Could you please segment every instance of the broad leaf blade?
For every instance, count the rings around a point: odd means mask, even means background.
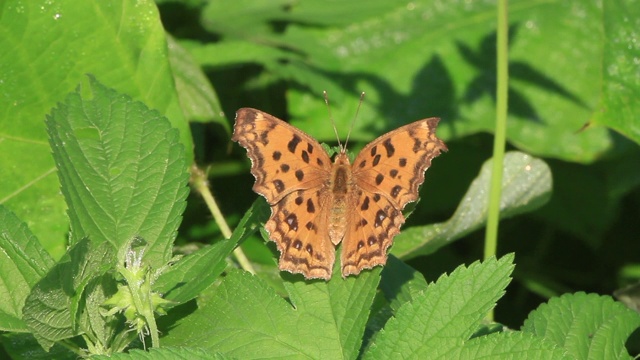
[[[60,186],[51,157],[44,122],[45,115],[90,73],[106,84],[128,94],[168,117],[174,126],[180,130],[181,141],[185,144],[184,152],[192,154],[190,130],[182,114],[175,89],[168,59],[165,33],[155,4],[151,0],[111,2],[71,2],[60,0],[7,0],[0,2],[0,69],[3,91],[0,99],[0,153],[9,155],[0,157],[0,168],[5,176],[0,177],[0,200],[27,223],[46,249],[58,260],[66,251],[68,226],[64,200],[59,191]]]
[[[640,116],[640,74],[637,60],[640,56],[640,4],[636,1],[611,0],[603,2],[604,45],[602,60],[602,67],[603,85],[600,106],[600,110],[595,115],[593,122],[611,127],[640,144],[640,126],[638,120]]]
[[[27,226],[5,207],[0,204],[0,331],[27,332],[27,327],[23,320],[22,308],[31,289],[55,264],[53,260],[43,248]]]
[[[563,348],[570,354],[579,359],[615,359],[630,358],[625,347],[625,343],[631,333],[640,326],[640,315],[626,307],[622,304],[614,301],[611,297],[579,292],[575,294],[567,294],[557,298],[553,298],[546,304],[541,305],[538,309],[531,313],[522,327],[523,332],[531,333],[544,338]]]
[[[38,282],[27,298],[23,310],[25,322],[40,344],[46,350],[52,347],[55,342],[72,337],[81,333],[78,326],[79,312],[80,305],[84,298],[85,288],[90,281],[103,275],[110,270],[115,262],[115,252],[110,243],[92,243],[85,239],[72,246],[69,251],[49,272],[45,277]]]
[[[396,238],[392,250],[393,254],[404,259],[408,259],[421,255],[431,254],[441,247],[458,239],[484,226],[487,217],[488,199],[487,195],[491,176],[492,159],[484,163],[478,176],[472,183],[452,217],[447,222],[420,227],[415,227],[403,230]],[[550,170],[547,164],[541,160],[520,152],[508,152],[505,156],[504,162],[503,185],[500,210],[503,219],[534,210],[547,202],[551,195],[552,187],[552,179]]]
[[[177,130],[173,129],[168,121],[158,113],[150,110],[143,104],[107,88],[91,78],[84,95],[81,89],[69,95],[65,101],[52,111],[52,115],[47,117],[47,127],[64,195],[69,207],[68,211],[71,222],[71,244],[75,243],[86,236],[96,243],[107,242],[118,250],[136,236],[142,238],[149,244],[145,258],[153,268],[159,268],[171,258],[171,248],[183,212],[188,191],[186,185],[188,179],[183,147],[179,142]]]
[[[499,260],[490,259],[482,263],[477,262],[467,267],[461,266],[448,276],[444,275],[435,283],[430,285],[421,295],[415,297],[413,301],[403,304],[372,341],[370,347],[364,355],[365,359],[393,358],[401,353],[403,357],[424,358],[432,358],[445,357],[463,344],[472,335],[488,312],[502,295],[510,279],[510,275],[513,269],[513,255],[508,255]]]
[[[575,358],[566,353],[563,349],[556,346],[553,343],[527,333],[515,332],[501,332],[471,339],[461,347],[446,356],[445,359],[461,359],[459,360],[490,358],[495,359],[512,359],[551,360],[560,359],[571,360]]]
[[[234,271],[227,275],[212,297],[205,306],[178,323],[163,340],[164,345],[199,346],[239,358],[356,358],[367,317],[379,278],[379,269],[366,271],[358,276],[345,279],[335,276],[330,282],[298,280],[285,285],[291,296],[291,303],[277,295],[274,290],[259,279],[246,273]],[[286,276],[293,279],[300,276]]]
[[[174,347],[163,347],[161,348],[153,348],[148,351],[138,350],[132,350],[127,353],[121,353],[109,355],[102,355],[92,356],[91,359],[108,360],[189,360],[220,360],[233,359],[218,353],[212,353],[200,348]]]

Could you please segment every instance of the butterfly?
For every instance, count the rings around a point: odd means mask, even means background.
[[[251,172],[255,178],[254,191],[263,196],[271,207],[271,216],[264,226],[271,240],[275,242],[280,253],[279,270],[302,274],[308,279],[330,280],[335,259],[335,247],[342,242],[341,271],[343,277],[359,274],[363,270],[386,264],[387,252],[405,219],[402,212],[406,204],[418,200],[418,190],[424,179],[424,174],[431,164],[431,160],[447,149],[445,143],[434,134],[440,118],[428,118],[411,123],[382,135],[364,147],[351,165],[345,146],[341,145],[333,161],[325,149],[313,138],[302,131],[275,117],[257,109],[242,108],[237,111],[232,139],[246,149],[251,162]]]

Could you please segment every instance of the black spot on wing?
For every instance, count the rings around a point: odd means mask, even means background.
[[[378,153],[377,156],[376,154],[372,163],[372,166],[377,166],[380,161],[381,157],[380,153],[379,155]]]
[[[307,201],[307,212],[310,213],[315,213],[315,206],[311,198],[310,197]]]
[[[376,185],[380,185],[384,179],[384,175],[380,174],[379,174],[375,177],[375,181]]]
[[[376,214],[374,225],[375,228],[382,226],[383,221],[386,219],[387,215],[383,210],[378,210]]]
[[[291,139],[287,145],[288,150],[292,153],[295,153],[296,148],[301,141],[301,139],[298,135],[294,134],[292,139]]]
[[[391,191],[391,195],[393,198],[397,198],[399,194],[402,189],[402,187],[398,185],[397,185],[393,187]]]
[[[370,199],[367,195],[363,201],[360,208],[363,211],[365,211],[369,209],[369,205]]]
[[[282,180],[277,179],[273,181],[274,186],[277,192],[281,193],[285,188],[285,186]]]
[[[287,216],[286,216],[285,220],[288,225],[290,230],[297,231],[298,229],[298,223],[297,216],[293,213],[292,213]]]
[[[383,142],[383,147],[384,145],[387,155],[387,157],[390,157],[394,155],[395,149],[392,143],[390,137]]]

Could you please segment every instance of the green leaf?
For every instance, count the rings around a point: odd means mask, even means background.
[[[625,343],[632,332],[640,327],[640,314],[627,308],[622,304],[614,301],[611,297],[579,292],[575,294],[566,294],[558,298],[553,298],[531,313],[522,327],[522,331],[534,334],[550,341],[565,349],[570,354],[579,359],[631,359],[625,347]]]
[[[491,174],[491,160],[487,160],[483,165],[479,175],[472,183],[452,217],[445,222],[421,227],[415,227],[403,230],[396,238],[391,252],[395,255],[404,259],[409,259],[417,256],[430,254],[442,247],[484,226],[487,215],[487,195]],[[505,154],[501,206],[501,218],[506,218],[531,211],[546,203],[551,196],[552,184],[551,172],[547,164],[541,160],[520,152],[509,152]]]
[[[226,37],[234,38],[238,37],[240,38],[247,37],[257,39],[265,39],[270,37],[271,31],[271,26],[270,21],[281,17],[285,14],[285,7],[291,3],[291,0],[283,0],[263,2],[258,2],[250,0],[238,0],[231,2],[208,2],[202,13],[204,28],[212,32],[219,32],[224,33]]]
[[[190,131],[181,111],[168,59],[165,33],[155,4],[149,0],[134,1],[128,0],[115,3],[53,0],[37,0],[25,2],[20,0],[0,1],[0,73],[2,77],[2,95],[0,101],[0,153],[9,155],[0,157],[0,167],[4,175],[0,179],[0,201],[24,220],[55,259],[59,259],[66,250],[68,226],[64,201],[51,156],[44,124],[45,115],[90,73],[102,82],[147,104],[169,118],[173,125],[180,130],[180,139],[186,145],[183,151],[191,158],[192,149]]]
[[[72,337],[81,333],[78,328],[78,320],[83,309],[85,290],[89,282],[103,275],[114,266],[116,257],[113,247],[108,243],[93,243],[85,239],[70,248],[68,253],[50,270],[48,274],[37,283],[27,298],[23,310],[24,319],[29,329],[36,337],[41,346],[46,350],[52,347],[54,342]]]
[[[301,280],[301,276],[285,275],[285,286],[290,296],[290,302],[278,296],[275,291],[261,280],[247,273],[235,271],[228,274],[207,304],[179,322],[163,340],[163,344],[171,346],[198,346],[239,358],[270,358],[297,357],[334,359],[341,358],[351,359],[357,356],[369,311],[379,279],[379,268],[345,279],[335,276],[328,282],[318,280],[312,281]]]
[[[506,255],[501,260],[490,259],[482,263],[476,262],[468,267],[461,266],[448,276],[444,275],[411,301],[403,304],[380,332],[372,340],[370,348],[364,354],[364,359],[390,359],[402,354],[403,357],[421,358],[430,358],[445,357],[468,340],[498,299],[503,295],[513,269],[513,255]]]
[[[231,358],[219,353],[211,353],[199,348],[175,347],[164,347],[160,348],[152,348],[148,351],[138,350],[133,350],[126,353],[111,354],[110,356],[104,355],[92,356],[91,359],[106,360],[126,360],[130,359],[151,360],[218,360],[233,359]]]
[[[471,339],[461,347],[454,350],[451,354],[447,354],[444,358],[449,359],[461,359],[459,360],[488,358],[495,359],[529,359],[536,360],[565,359],[569,360],[574,358],[565,353],[563,349],[557,347],[552,343],[527,333],[515,332],[501,332]]]
[[[0,336],[3,348],[10,357],[10,359],[17,360],[48,360],[52,359],[61,360],[78,360],[78,354],[72,351],[68,348],[58,344],[55,345],[46,352],[39,344],[36,339],[32,334],[18,333],[5,333]]]
[[[215,91],[206,76],[202,70],[189,53],[173,37],[168,37],[169,57],[181,106],[185,116],[189,121],[206,122],[214,122],[220,125],[228,134],[230,133],[229,124],[226,118],[222,116],[223,112]]]
[[[640,99],[640,75],[638,71],[638,60],[640,56],[640,2],[636,1],[611,0],[603,2],[604,46],[602,60],[602,67],[603,85],[599,111],[595,115],[593,122],[611,127],[631,139],[640,145],[640,126],[637,120],[640,116],[640,103],[636,100]]]
[[[409,266],[394,256],[390,255],[382,271],[380,285],[379,287],[380,291],[377,295],[377,303],[375,303],[369,320],[367,324],[367,331],[365,334],[363,349],[368,348],[371,337],[380,331],[386,323],[403,304],[413,301],[417,297],[421,297],[423,292],[427,289],[428,285],[422,274]]]
[[[98,348],[102,350],[107,349],[116,350],[120,351],[124,349],[114,349],[113,340],[117,331],[122,329],[120,326],[121,318],[113,316],[103,316],[103,311],[106,309],[102,307],[106,300],[117,292],[117,286],[112,274],[108,273],[94,278],[87,284],[84,298],[83,296],[82,310],[79,315],[79,327],[89,340],[88,347]],[[97,351],[91,352],[96,353]]]
[[[230,239],[224,239],[183,258],[167,271],[161,274],[154,284],[153,290],[165,294],[164,298],[180,304],[192,299],[199,295],[203,290],[215,282],[226,267],[226,259],[238,244],[242,242],[262,226],[261,222],[267,204],[260,198],[249,209],[236,227]]]
[[[107,242],[117,249],[125,246],[135,237],[143,238],[149,245],[144,259],[155,269],[164,265],[172,256],[171,249],[185,204],[188,177],[183,147],[179,142],[177,130],[171,128],[171,124],[157,112],[149,110],[145,105],[105,87],[90,77],[89,86],[70,94],[47,118],[47,127],[64,195],[69,207],[68,211],[71,222],[71,244],[75,243],[86,236],[96,243]]]
[[[292,123],[323,141],[335,139],[331,127],[326,126],[327,111],[320,97],[325,89],[333,100],[333,113],[339,130],[346,132],[357,106],[359,93],[365,90],[367,98],[362,107],[361,118],[351,135],[353,140],[368,141],[374,136],[416,119],[435,115],[443,118],[441,135],[446,139],[493,130],[495,114],[495,1],[454,2],[443,5],[428,1],[411,2],[379,0],[335,4],[324,9],[325,14],[334,13],[349,20],[311,20],[309,14],[316,14],[318,5],[302,3],[243,6],[212,3],[203,14],[205,26],[221,36],[288,50],[281,62],[287,66],[277,66],[269,56],[263,63],[276,77],[294,82],[287,94]],[[593,116],[597,109],[604,80],[600,75],[606,44],[603,35],[603,11],[598,4],[575,1],[533,3],[523,0],[510,1],[510,93],[508,140],[517,147],[532,154],[586,163],[598,159],[618,141],[604,128],[593,128],[577,133]],[[291,20],[280,34],[273,30],[273,22]],[[623,53],[630,65],[634,54]],[[625,115],[625,121],[630,122],[636,117]],[[634,75],[626,71],[621,77]]]
[[[23,320],[22,309],[26,298],[33,286],[54,266],[55,262],[43,248],[27,226],[5,207],[0,204],[0,330],[27,332],[27,327]]]

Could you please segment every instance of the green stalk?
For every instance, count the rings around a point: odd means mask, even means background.
[[[499,0],[497,8],[497,74],[496,105],[496,121],[493,154],[492,172],[489,198],[488,215],[485,239],[484,258],[486,259],[496,255],[498,227],[500,211],[500,203],[502,187],[503,167],[506,137],[506,126],[508,106],[508,0]],[[489,321],[494,319],[492,311],[488,316]]]

